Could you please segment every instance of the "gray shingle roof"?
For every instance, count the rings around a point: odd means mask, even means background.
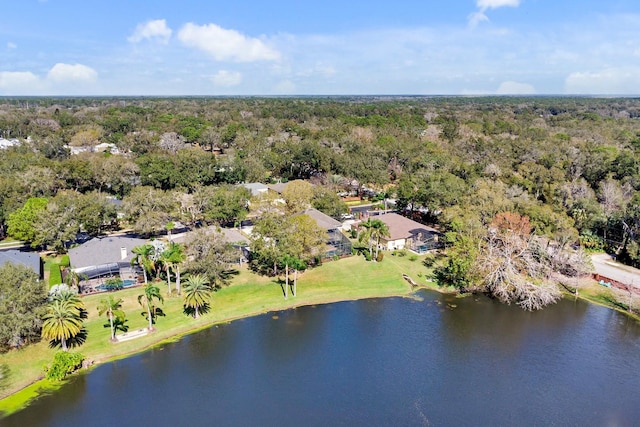
[[[143,239],[121,236],[108,236],[110,237],[96,238],[92,239],[77,247],[70,249],[69,252],[71,267],[76,269],[85,267],[94,266],[118,262],[130,262],[133,256],[132,249],[148,242]]]
[[[252,196],[256,196],[262,194],[267,191],[268,191],[269,187],[267,185],[260,183],[245,183],[241,185],[251,191]]]
[[[341,227],[342,223],[327,215],[313,208],[309,208],[311,209],[307,209],[297,215],[305,214],[309,216],[316,221],[317,225],[327,231]]]
[[[24,252],[16,250],[4,250],[0,252],[0,267],[6,263],[10,263],[16,265],[23,265],[31,269],[35,272],[40,276],[42,275],[41,259],[38,253]]]

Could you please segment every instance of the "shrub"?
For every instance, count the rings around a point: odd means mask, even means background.
[[[370,261],[372,260],[372,256],[371,255],[368,251],[364,251],[363,254],[365,258],[366,261]]]
[[[403,257],[407,255],[407,251],[406,249],[402,249],[398,251],[397,250],[397,255],[401,257]]]
[[[83,355],[79,353],[68,352],[62,351],[58,351],[54,356],[52,364],[50,367],[45,367],[46,377],[48,380],[55,381],[61,381],[65,379],[67,375],[72,373],[81,367],[84,359]]]
[[[383,252],[378,252],[376,259],[377,262],[381,262],[383,260],[384,256]]]
[[[418,259],[418,255],[414,254],[412,254],[411,256],[410,254],[409,260],[412,261],[412,262],[417,260]]]
[[[435,264],[436,260],[435,256],[430,254],[425,257],[423,261],[423,265],[428,268],[431,268]]]

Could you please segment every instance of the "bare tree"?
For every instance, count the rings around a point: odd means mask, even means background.
[[[557,301],[561,296],[559,289],[550,279],[551,268],[548,263],[536,256],[535,239],[531,234],[531,226],[527,217],[522,217],[518,214],[507,212],[496,215],[491,225],[485,241],[485,247],[478,258],[479,266],[485,274],[485,290],[498,299],[506,303],[515,303],[527,310],[537,310]]]

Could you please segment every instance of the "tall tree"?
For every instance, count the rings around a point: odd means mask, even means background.
[[[188,277],[184,287],[185,294],[184,297],[184,307],[194,311],[194,318],[199,318],[200,311],[207,307],[209,298],[210,298],[212,289],[208,282],[207,278],[203,275],[196,274]]]
[[[153,246],[149,244],[146,244],[132,248],[132,252],[134,256],[131,260],[131,266],[138,264],[142,268],[144,277],[145,284],[149,283],[148,282],[148,273],[155,271],[155,264],[153,258],[155,252]]]
[[[123,323],[125,319],[125,314],[122,310],[122,306],[123,300],[120,298],[116,300],[113,296],[109,295],[108,298],[101,299],[97,309],[100,316],[106,314],[109,320],[109,324],[111,333],[111,341],[115,341],[115,333],[114,320],[117,319],[121,323]]]
[[[375,219],[371,221],[371,238],[375,240],[376,244],[375,260],[377,260],[379,251],[380,241],[381,238],[390,236],[390,233],[388,225],[379,219]]]
[[[46,210],[48,201],[46,198],[30,198],[25,203],[23,207],[9,215],[7,223],[8,227],[7,231],[8,235],[16,239],[32,243],[36,240],[36,227],[40,212]]]
[[[180,244],[171,242],[166,250],[162,253],[161,258],[165,266],[167,274],[167,279],[170,289],[170,270],[175,271],[176,283],[176,291],[179,296],[181,294],[180,271],[180,267],[186,258],[184,247]]]
[[[157,315],[157,308],[154,303],[156,300],[163,304],[164,300],[160,292],[160,289],[152,283],[148,283],[143,290],[143,294],[138,295],[138,302],[142,307],[146,309],[149,325],[149,332],[154,330],[153,324]]]
[[[80,310],[78,306],[73,300],[55,299],[47,306],[47,312],[43,318],[42,331],[42,336],[54,342],[59,341],[64,352],[68,350],[68,341],[82,332],[82,318]]]
[[[216,231],[209,231],[202,229],[195,232],[187,243],[186,255],[189,260],[185,266],[185,271],[192,275],[203,275],[213,287],[218,288],[228,285],[232,272],[233,274],[232,264],[237,263],[241,255],[238,249],[225,240],[224,235]]]
[[[300,180],[296,180],[288,182],[282,193],[282,198],[285,200],[287,212],[291,214],[303,211],[311,206],[311,200],[313,196],[313,192],[314,188],[313,185],[306,181]]]
[[[48,294],[46,286],[31,269],[22,265],[8,264],[0,266],[0,353],[13,348],[19,348],[39,339],[42,322],[42,318],[46,312],[47,298]]]

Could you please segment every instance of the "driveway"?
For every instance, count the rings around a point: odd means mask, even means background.
[[[596,272],[601,275],[619,282],[629,285],[636,288],[636,292],[640,292],[640,270],[617,262],[608,254],[594,254],[591,258]]]

